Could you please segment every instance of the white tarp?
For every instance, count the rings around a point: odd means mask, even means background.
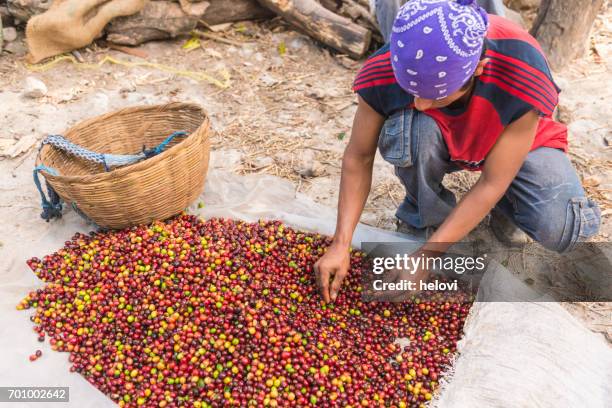
[[[476,302],[472,308],[459,349],[460,353],[449,379],[435,403],[442,407],[608,407],[612,398],[612,350],[599,335],[591,333],[557,303],[498,303]],[[89,228],[74,212],[68,211],[62,220],[45,223],[39,217],[38,198],[34,190],[26,197],[14,195],[11,185],[31,182],[26,171],[3,183],[0,210],[20,225],[13,237],[2,236],[0,285],[0,386],[70,386],[70,404],[44,404],[48,406],[101,407],[115,405],[78,374],[69,372],[68,354],[52,352],[47,343],[38,343],[29,318],[30,312],[17,311],[14,306],[29,291],[42,285],[24,262],[32,256],[40,257],[58,249],[77,231],[86,232]],[[279,219],[294,227],[329,234],[333,233],[336,211],[315,203],[303,195],[295,193],[290,182],[271,176],[238,176],[219,170],[210,170],[205,191],[201,198],[205,205],[203,209],[192,208],[191,212],[207,217],[215,216],[236,218],[254,221],[260,218]],[[355,246],[364,241],[402,241],[406,237],[366,226],[359,226],[354,241]],[[530,290],[501,266],[487,278],[506,282],[500,286],[521,292]],[[27,357],[37,349],[43,349],[43,357],[31,364]],[[37,407],[36,403],[18,405]]]

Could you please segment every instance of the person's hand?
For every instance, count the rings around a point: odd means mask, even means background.
[[[317,285],[322,296],[326,303],[335,301],[343,281],[347,275],[350,265],[350,255],[348,247],[332,243],[325,254],[315,263],[314,267]],[[330,286],[330,279],[334,279]]]

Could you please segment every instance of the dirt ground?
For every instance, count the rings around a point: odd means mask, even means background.
[[[333,53],[294,31],[277,19],[263,23],[238,23],[217,34],[227,41],[202,40],[200,48],[186,50],[183,46],[187,39],[148,43],[138,48],[145,59],[94,44],[80,54],[87,64],[95,64],[108,56],[114,59],[102,65],[83,65],[65,60],[31,68],[24,63],[25,48],[22,31],[11,53],[5,51],[0,58],[0,155],[1,187],[0,218],[4,223],[0,241],[8,240],[19,227],[18,211],[38,218],[39,197],[32,182],[31,173],[39,142],[45,135],[59,133],[83,119],[123,107],[141,104],[157,104],[172,101],[192,101],[203,105],[209,113],[215,130],[211,166],[239,173],[269,173],[291,180],[298,191],[306,194],[318,202],[333,207],[337,202],[342,152],[349,139],[356,102],[351,83],[361,63]],[[605,107],[612,96],[610,66],[612,62],[612,14],[609,10],[596,21],[588,55],[554,75],[562,91],[558,118],[569,125],[571,146],[570,155],[590,196],[599,201],[604,221],[597,241],[608,241],[612,232],[612,175],[610,171],[612,111]],[[403,190],[393,174],[392,167],[377,156],[371,193],[361,222],[389,230],[395,228],[394,211],[403,198]],[[572,304],[567,306],[573,313],[583,318],[593,330],[612,335],[612,307],[608,304]],[[446,178],[445,184],[461,197],[479,175],[461,171]],[[39,79],[48,87],[48,95],[34,99],[24,96],[24,80],[30,76]],[[473,235],[482,239],[494,240],[485,223]],[[216,84],[204,78],[202,72],[216,79]],[[145,62],[159,65],[129,66]]]

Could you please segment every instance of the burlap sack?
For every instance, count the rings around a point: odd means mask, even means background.
[[[108,22],[115,17],[131,15],[140,11],[148,0],[55,0],[47,12],[33,17],[28,22],[26,30],[26,37],[29,49],[28,59],[29,63],[36,63],[46,58],[84,47],[89,44],[100,35]]]

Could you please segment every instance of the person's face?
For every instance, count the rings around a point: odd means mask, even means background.
[[[443,108],[449,105],[463,97],[466,93],[470,91],[471,86],[467,86],[442,99],[438,99],[438,100],[415,97],[414,101],[414,105],[416,109],[420,111],[424,111],[430,109],[436,109]]]
[[[446,107],[465,96],[469,91],[470,93],[472,87],[471,85],[473,81],[470,79],[470,86],[465,86],[460,89],[452,94],[442,99],[437,100],[433,99],[427,99],[423,98],[415,97],[414,101],[414,105],[416,109],[420,111],[424,111],[430,109],[438,109]],[[479,62],[479,63],[474,73],[474,77],[481,75],[487,62],[490,60],[484,59]]]

